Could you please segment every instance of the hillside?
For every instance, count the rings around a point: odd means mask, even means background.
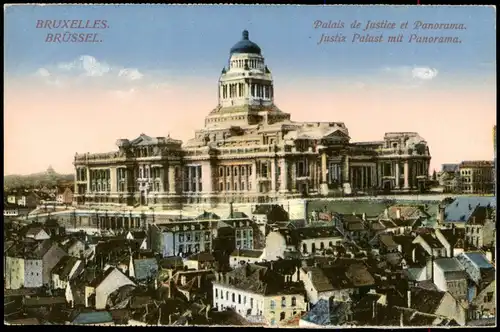
[[[60,174],[55,172],[50,166],[47,171],[43,172],[35,173],[27,175],[8,175],[4,176],[4,190],[8,189],[27,188],[36,188],[44,186],[51,187],[58,185],[66,185],[71,184],[74,180],[74,174]]]

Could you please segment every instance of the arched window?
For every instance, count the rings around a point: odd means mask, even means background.
[[[273,300],[271,300],[270,303],[270,309],[273,310],[275,309],[276,305],[275,301]]]
[[[281,312],[280,315],[280,321],[283,321],[284,320],[286,316],[285,312]]]
[[[219,176],[222,177],[223,177],[224,173],[223,167],[220,167],[219,170]]]
[[[323,250],[324,250],[324,244],[322,241],[320,244],[320,249]]]
[[[281,300],[281,306],[282,308],[286,307],[286,297],[282,297]]]
[[[230,292],[226,291],[226,300],[229,300],[229,293]]]
[[[303,250],[302,249],[303,253],[307,253],[307,246],[304,242],[303,246],[302,244]]]
[[[292,297],[291,302],[291,306],[296,306],[296,297]]]
[[[317,252],[316,251],[315,243],[312,243],[311,248],[311,252],[313,253]]]
[[[235,300],[235,293],[232,293],[232,301],[234,304]]]

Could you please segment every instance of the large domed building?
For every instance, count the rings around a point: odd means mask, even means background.
[[[114,204],[134,206],[147,205],[166,207],[187,204],[242,202],[267,202],[296,197],[385,193],[407,193],[423,191],[428,175],[430,156],[426,141],[414,132],[400,132],[386,133],[382,140],[370,142],[352,142],[346,125],[341,122],[294,122],[289,114],[279,109],[274,101],[274,87],[272,74],[258,45],[250,40],[248,31],[243,31],[242,38],[231,48],[228,66],[223,68],[218,83],[218,105],[206,115],[204,128],[196,131],[193,139],[184,143],[169,137],[152,137],[142,134],[134,140],[121,139],[117,141],[118,151],[104,154],[76,154],[74,162],[76,169],[75,204]]]

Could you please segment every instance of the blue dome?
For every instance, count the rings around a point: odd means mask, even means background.
[[[242,40],[241,40],[232,47],[230,51],[231,54],[238,53],[242,53],[261,54],[261,50],[259,46],[249,40],[249,34],[247,30],[244,30],[242,34]]]

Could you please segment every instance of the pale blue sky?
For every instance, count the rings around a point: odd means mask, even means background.
[[[15,76],[30,73],[48,64],[72,60],[83,54],[91,54],[97,58],[130,67],[155,70],[163,69],[174,75],[191,75],[211,77],[224,66],[230,47],[239,40],[243,29],[250,30],[250,39],[260,45],[266,58],[271,59],[275,70],[293,70],[306,76],[356,75],[381,66],[425,66],[438,68],[441,74],[451,73],[477,76],[491,71],[495,61],[495,10],[491,7],[430,7],[332,6],[180,6],[111,5],[107,6],[12,6],[5,10],[5,65],[7,73]],[[322,33],[342,33],[350,36],[349,23],[355,19],[360,21],[385,19],[397,22],[421,20],[432,23],[465,23],[468,30],[418,32],[422,35],[443,35],[458,36],[464,41],[460,44],[410,44],[406,42],[390,45],[386,43],[376,44],[342,44],[316,45]],[[36,22],[41,19],[61,19],[106,20],[111,28],[97,31],[102,34],[103,43],[50,44],[43,41],[48,30],[36,28]],[[335,21],[341,19],[346,23],[346,29],[313,29],[314,20]]]
[[[6,173],[26,173],[44,170],[51,163],[57,171],[71,171],[74,151],[104,152],[114,148],[116,138],[133,138],[142,132],[156,136],[169,134],[185,141],[193,137],[193,132],[203,126],[203,119],[217,103],[217,82],[222,68],[227,65],[230,48],[241,39],[242,30],[249,30],[251,40],[259,45],[274,78],[277,107],[293,115],[293,121],[345,121],[354,142],[380,140],[388,131],[416,131],[429,142],[432,155],[432,168],[439,169],[441,163],[459,162],[463,160],[490,159],[493,152],[491,129],[496,120],[496,59],[495,8],[475,6],[436,7],[418,6],[191,6],[184,5],[33,6],[8,6],[5,11],[4,72],[6,80],[4,111],[6,138],[4,146]],[[385,43],[352,44],[350,24],[354,19],[361,22],[387,20],[399,24],[410,21],[406,36],[414,32],[412,22],[465,24],[466,30],[417,31],[420,36],[448,36],[461,38],[461,44],[435,44]],[[37,20],[106,20],[110,28],[103,30],[71,30],[80,33],[99,32],[102,43],[45,43],[47,33],[64,33],[64,29],[56,30],[37,29]],[[323,33],[333,35],[340,33],[347,37],[347,42],[317,45]],[[344,21],[345,29],[315,29],[313,23],[317,21]],[[402,30],[385,31],[385,36],[396,35]],[[82,134],[75,135],[75,125],[83,129]],[[49,152],[39,147],[50,146]]]

